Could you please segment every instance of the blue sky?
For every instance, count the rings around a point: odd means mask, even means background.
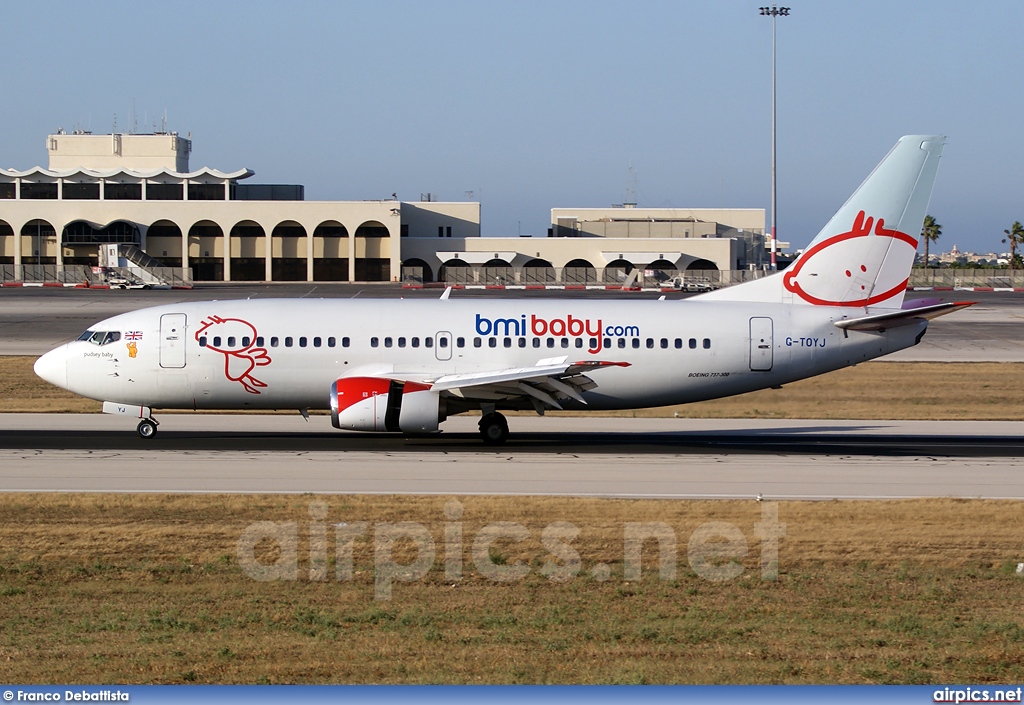
[[[307,199],[417,199],[428,191],[445,200],[480,200],[484,235],[545,234],[552,207],[604,206],[625,201],[631,164],[640,206],[770,207],[770,19],[758,15],[759,1],[649,2],[490,1],[464,2],[186,2],[5,3],[0,11],[0,36],[8,58],[0,83],[0,167],[26,168],[45,163],[45,136],[59,127],[104,132],[130,130],[133,100],[140,132],[151,128],[166,112],[170,129],[193,136],[192,168],[255,169],[254,183],[305,183]],[[939,249],[994,251],[1013,220],[1024,220],[1024,81],[1019,34],[1024,24],[1024,2],[924,0],[836,2],[819,0],[792,5],[792,15],[778,20],[778,136],[779,238],[803,247],[902,134],[937,133],[949,136],[930,211],[944,227]]]

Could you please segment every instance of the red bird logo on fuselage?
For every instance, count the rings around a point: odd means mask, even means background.
[[[235,318],[227,318],[211,315],[204,320],[195,335],[196,340],[202,344],[201,338],[206,337],[205,348],[223,354],[225,358],[225,375],[229,380],[239,382],[249,394],[260,394],[260,388],[266,388],[267,384],[251,375],[255,367],[269,365],[272,361],[264,347],[256,347],[257,329],[247,321]]]

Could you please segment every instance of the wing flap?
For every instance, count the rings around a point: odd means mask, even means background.
[[[581,391],[595,388],[597,384],[585,374],[605,367],[627,367],[631,363],[612,361],[590,361],[568,362],[562,357],[560,361],[542,360],[535,366],[502,370],[445,375],[433,381],[431,385],[432,389],[465,398],[493,400],[516,398],[528,398],[535,406],[539,404],[549,408],[562,409],[559,399],[571,399],[585,404]]]

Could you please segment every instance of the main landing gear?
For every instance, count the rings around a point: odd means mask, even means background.
[[[491,445],[501,445],[507,440],[509,433],[509,429],[507,421],[501,413],[495,412],[483,414],[478,426],[484,443]]]
[[[140,437],[144,439],[152,439],[157,433],[158,422],[154,419],[149,417],[141,419],[137,427],[137,431]]]

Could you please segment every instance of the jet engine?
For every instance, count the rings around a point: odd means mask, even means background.
[[[381,432],[432,433],[437,432],[439,423],[444,417],[440,395],[431,389],[430,385],[413,382],[371,377],[340,378],[332,385],[330,398],[332,423],[338,429]]]

